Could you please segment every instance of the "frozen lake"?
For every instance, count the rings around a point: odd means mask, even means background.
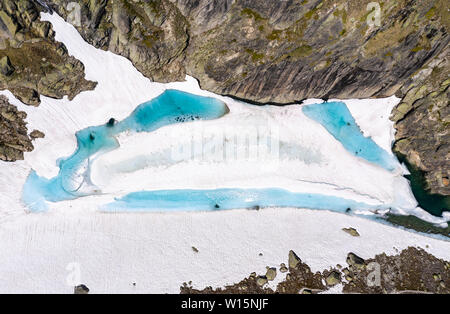
[[[416,205],[404,196],[388,196],[395,191],[380,191],[378,184],[362,181],[362,175],[355,176],[354,168],[363,168],[366,173],[388,178],[385,183],[397,177],[394,171],[401,168],[394,156],[383,149],[372,138],[364,136],[344,102],[315,103],[288,106],[284,108],[270,106],[256,107],[243,103],[235,103],[229,106],[217,98],[201,96],[170,88],[155,98],[140,105],[121,121],[106,116],[104,125],[91,126],[76,132],[77,148],[71,156],[57,159],[58,175],[52,178],[41,177],[33,169],[23,187],[22,199],[30,211],[46,211],[49,204],[94,196],[107,196],[112,202],[97,202],[94,206],[103,211],[211,211],[247,208],[284,207],[319,209],[343,212],[371,213]],[[171,178],[172,184],[165,182],[164,178]],[[329,156],[330,147],[335,155]]]

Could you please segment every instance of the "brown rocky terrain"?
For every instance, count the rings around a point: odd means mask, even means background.
[[[450,294],[450,263],[437,258],[420,248],[410,247],[393,256],[388,256],[384,253],[378,255],[373,258],[365,260],[353,253],[349,253],[347,257],[347,266],[337,265],[333,268],[313,273],[308,265],[303,262],[293,251],[289,252],[289,271],[278,284],[275,290],[267,287],[268,280],[267,275],[257,276],[255,272],[238,283],[220,288],[207,287],[201,290],[192,288],[192,283],[184,283],[179,290],[183,294],[223,293],[228,294],[269,294],[273,293],[304,294],[313,294],[323,292],[337,285],[342,283],[342,293],[386,294],[407,293],[427,293]],[[283,271],[284,263],[280,268],[281,273],[288,270]]]
[[[379,26],[366,22],[374,12],[366,9],[370,0],[355,1],[308,0],[286,1],[183,0],[131,1],[79,1],[82,9],[82,22],[78,29],[85,39],[97,47],[115,52],[129,58],[143,74],[155,80],[164,82],[183,79],[186,73],[196,77],[203,88],[219,94],[228,95],[258,103],[291,103],[307,98],[362,98],[390,96],[396,94],[404,99],[392,115],[398,130],[395,152],[406,156],[409,162],[424,171],[431,192],[450,196],[448,160],[449,156],[448,109],[448,58],[450,37],[448,33],[450,19],[448,2],[441,0],[380,1],[381,17]],[[70,13],[66,8],[69,0],[49,0],[55,10],[67,18]]]

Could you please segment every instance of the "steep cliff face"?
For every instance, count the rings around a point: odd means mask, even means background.
[[[96,47],[114,52],[130,59],[138,70],[146,76],[156,81],[165,82],[183,80],[186,74],[184,65],[184,53],[189,41],[187,20],[174,5],[171,1],[166,0],[144,1],[132,1],[120,0],[112,1],[104,0],[98,1],[84,0],[78,1],[81,14],[76,15],[72,0],[57,0],[49,2],[55,10],[68,20],[74,22],[84,39]],[[79,21],[75,22],[78,17]]]
[[[84,80],[84,67],[82,63],[67,54],[65,46],[55,41],[53,32],[50,23],[40,21],[39,16],[42,7],[33,1],[25,0],[14,1],[10,0],[0,0],[0,90],[7,89],[23,102],[29,105],[38,105],[40,101],[39,95],[43,95],[56,98],[62,98],[65,94],[72,98],[82,91],[95,88],[95,83]]]
[[[429,13],[438,1],[385,1],[381,9],[381,26],[368,26],[367,19],[371,11],[366,10],[369,1],[336,2],[337,1],[240,1],[230,5],[225,21],[218,25],[209,25],[209,20],[198,26],[206,31],[196,34],[195,24],[186,62],[187,72],[198,78],[204,87],[220,94],[227,94],[259,102],[270,102],[285,103],[311,97],[328,98],[361,98],[389,96],[395,93],[413,73],[419,69],[425,62],[445,48],[450,39],[440,17]]]
[[[392,118],[396,123],[397,133],[394,151],[404,156],[414,165],[424,172],[426,181],[431,192],[446,195],[450,194],[449,180],[450,172],[450,108],[449,104],[450,96],[450,49],[448,49],[432,60],[428,65],[418,72],[400,89],[405,95],[401,102],[393,112]]]

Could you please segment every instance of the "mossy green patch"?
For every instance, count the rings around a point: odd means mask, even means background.
[[[262,60],[264,58],[264,54],[260,53],[257,52],[251,49],[248,48],[244,50],[251,56],[252,61],[254,61],[254,62]]]
[[[296,48],[292,51],[289,54],[289,56],[295,59],[303,58],[308,56],[311,55],[311,54],[313,50],[311,46],[307,45],[303,45],[301,46]]]

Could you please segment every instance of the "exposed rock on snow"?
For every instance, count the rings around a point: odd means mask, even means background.
[[[365,264],[365,260],[353,253],[349,253],[347,257],[347,262],[351,267],[355,268],[360,269],[364,268]]]
[[[288,269],[284,263],[281,263],[280,266],[280,271],[281,273],[285,273],[289,270]]]
[[[342,230],[347,233],[351,235],[352,236],[357,237],[361,236],[360,235],[356,229],[349,227],[351,228],[343,228]]]
[[[257,280],[256,281],[257,285],[261,287],[265,285],[268,281],[268,278],[265,276],[258,276]]]

